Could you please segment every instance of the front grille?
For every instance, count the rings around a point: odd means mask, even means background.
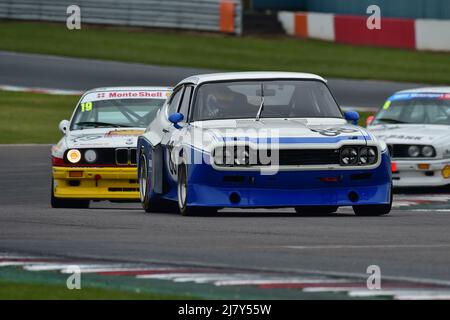
[[[129,160],[129,150],[127,149],[116,149],[115,154],[115,156],[116,164],[121,165],[127,165]]]
[[[295,149],[289,150],[279,149],[279,165],[317,165],[340,164],[340,156],[339,149]]]
[[[137,149],[135,148],[131,148],[130,151],[130,164],[135,165],[137,164]]]
[[[388,147],[390,154],[391,157],[394,158],[413,158],[408,154],[408,150],[411,145],[407,144],[389,144]],[[420,156],[416,158],[425,158],[422,156]],[[435,157],[435,152],[434,154],[431,158]],[[422,145],[418,145],[416,146],[422,147]]]

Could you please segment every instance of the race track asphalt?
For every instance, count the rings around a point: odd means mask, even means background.
[[[256,270],[303,271],[338,273],[365,274],[369,265],[379,265],[383,276],[450,281],[450,213],[445,210],[439,211],[432,208],[419,210],[409,209],[393,210],[390,215],[383,217],[356,217],[348,210],[343,210],[339,215],[323,217],[299,217],[289,210],[224,211],[215,216],[203,217],[184,217],[173,214],[145,214],[138,204],[111,204],[107,202],[95,203],[92,209],[51,209],[49,203],[50,181],[50,146],[0,146],[0,251],[45,254],[136,262],[164,262],[186,265],[242,267]]]
[[[135,85],[155,85],[172,86],[184,78],[191,75],[212,72],[211,70],[173,67],[165,67],[140,64],[70,58],[32,54],[15,53],[0,51],[0,85],[9,85],[57,89],[78,90],[86,90],[97,87],[108,86]],[[419,84],[369,80],[359,80],[329,79],[329,85],[340,105],[345,106],[368,108],[376,108],[381,106],[387,98],[396,91],[423,86]]]

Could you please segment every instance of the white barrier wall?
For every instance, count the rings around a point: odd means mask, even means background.
[[[295,33],[295,25],[294,12],[281,11],[279,12],[278,13],[278,19],[282,25],[287,35],[294,35]]]
[[[310,38],[319,39],[330,41],[335,41],[334,18],[334,14],[313,13],[309,13],[307,19],[308,33]]]
[[[416,46],[418,50],[450,51],[450,21],[446,20],[431,20],[417,19],[415,23],[416,33]]]

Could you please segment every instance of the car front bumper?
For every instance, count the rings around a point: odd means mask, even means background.
[[[133,167],[122,168],[118,167],[59,167],[53,166],[52,171],[54,182],[54,194],[55,198],[70,199],[101,200],[139,200],[139,189],[137,181],[137,169]]]
[[[440,160],[430,160],[426,161],[418,160],[392,160],[393,180],[394,187],[433,187],[450,185],[450,175],[445,171],[450,170],[450,159],[442,159]],[[426,167],[420,170],[419,165]]]
[[[237,207],[282,207],[324,205],[341,206],[389,204],[391,197],[391,164],[387,154],[383,152],[381,164],[375,169],[296,171],[280,171],[273,175],[262,175],[258,172],[226,171],[218,171],[207,165],[190,165],[188,175],[188,204],[194,206]]]

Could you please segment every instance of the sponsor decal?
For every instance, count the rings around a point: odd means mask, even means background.
[[[83,99],[82,103],[90,103],[94,101],[113,99],[167,99],[168,96],[170,96],[170,91],[107,91],[103,92],[99,92],[87,94]]]
[[[389,101],[407,100],[416,99],[450,99],[450,94],[438,93],[399,93],[401,94],[396,94],[392,96],[387,100]]]
[[[124,136],[138,136],[144,133],[146,131],[144,130],[113,130],[115,131],[111,131],[106,134],[105,137]]]
[[[381,139],[393,139],[410,140],[421,140],[424,138],[419,136],[401,135],[392,134],[390,135],[376,135]]]

